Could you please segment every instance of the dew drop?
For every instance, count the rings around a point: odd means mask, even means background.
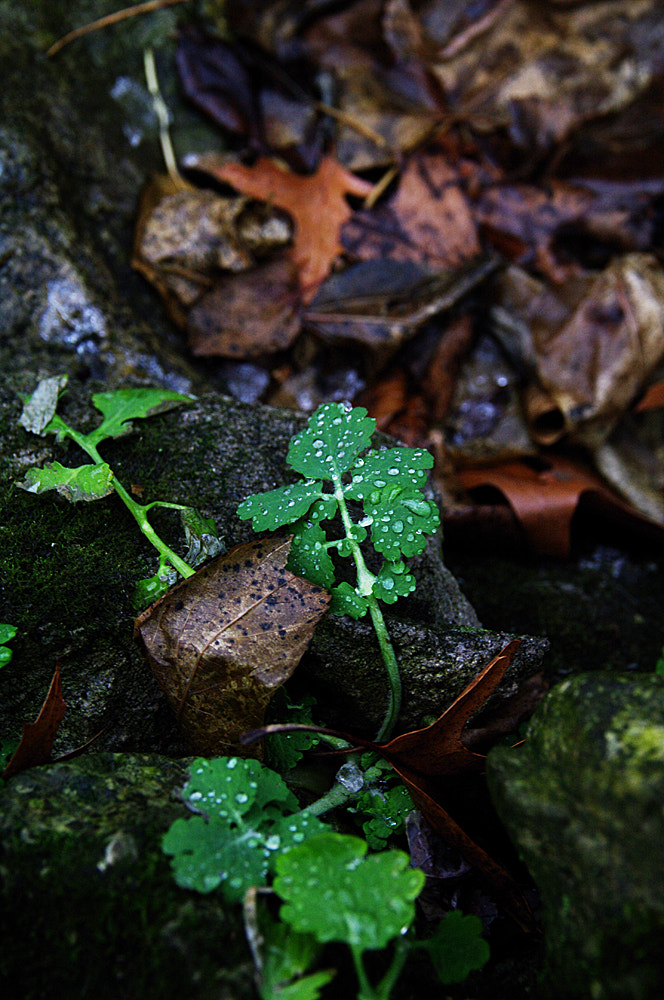
[[[226,765],[228,769],[233,769],[237,766],[238,762],[238,758],[234,757],[230,758],[229,758]]]
[[[297,843],[300,843],[304,841],[305,837],[304,833],[300,832],[295,832],[293,835],[293,841]]]
[[[281,841],[278,835],[274,834],[265,839],[265,845],[268,850],[276,850],[280,847]]]
[[[189,797],[190,801],[198,801],[202,799],[202,793],[200,792],[193,792]]]
[[[318,438],[312,442],[314,448],[321,448],[324,446],[324,442],[322,439]]]
[[[388,471],[388,475],[393,476],[398,476],[400,472],[400,471],[397,467],[392,467],[387,470]]]
[[[394,581],[389,577],[382,581],[382,585],[385,590],[389,590],[393,589],[394,585]]]
[[[393,531],[398,534],[402,533],[404,529],[403,521],[399,520],[395,520],[392,525]]]
[[[238,793],[235,797],[235,801],[239,804],[245,804],[248,800],[248,795],[245,793]]]

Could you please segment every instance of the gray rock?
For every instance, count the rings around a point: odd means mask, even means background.
[[[664,807],[664,678],[654,675],[619,676],[598,673],[579,675],[554,687],[533,716],[525,745],[516,752],[503,748],[490,751],[487,768],[489,784],[497,809],[539,888],[542,898],[548,970],[543,986],[550,997],[587,997],[596,1000],[648,1000],[664,995]]]
[[[184,892],[175,884],[167,859],[160,850],[160,838],[184,809],[173,793],[186,780],[184,767],[166,758],[103,753],[20,774],[0,789],[0,873],[2,881],[0,986],[5,996],[47,1000],[75,997],[85,1000],[116,1000],[121,996],[155,1000],[182,997],[203,1000],[251,1000],[254,996],[251,959],[234,910],[226,906],[220,893],[207,896]]]

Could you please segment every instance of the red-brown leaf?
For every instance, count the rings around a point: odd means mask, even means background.
[[[18,747],[1,776],[6,779],[30,768],[47,763],[51,760],[51,752],[58,729],[66,710],[66,703],[63,697],[60,677],[59,666],[57,664],[49,690],[35,723],[24,724],[22,737]]]

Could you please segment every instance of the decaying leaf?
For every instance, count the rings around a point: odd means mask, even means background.
[[[187,329],[190,347],[196,356],[219,356],[232,359],[244,359],[273,353],[288,348],[300,332],[300,298],[295,268],[287,258],[278,258],[241,275],[230,275],[217,281],[212,290],[205,294],[191,310],[187,319]]]
[[[628,254],[617,258],[601,273],[562,291],[559,295],[517,269],[511,267],[502,279],[502,310],[496,322],[504,340],[508,313],[512,314],[511,334],[519,342],[518,351],[522,361],[534,367],[537,380],[527,391],[525,405],[534,439],[549,446],[564,435],[592,448],[602,442],[645,384],[664,355],[664,327],[660,305],[664,292],[664,272],[653,256],[642,254]]]
[[[388,258],[399,261],[412,261],[436,270],[458,268],[479,255],[480,247],[476,226],[457,168],[441,153],[413,155],[406,163],[395,192],[385,203],[372,210],[355,213],[343,227],[342,238],[345,249],[360,259]]]
[[[326,591],[285,570],[291,539],[271,538],[239,545],[170,590],[165,596],[136,620],[135,633],[143,642],[151,668],[170,703],[193,751],[203,754],[247,753],[238,743],[241,733],[262,724],[264,711],[275,690],[293,673],[311,638],[316,624],[326,611],[330,598]]]
[[[65,714],[66,708],[61,686],[59,666],[57,664],[49,690],[35,723],[24,723],[22,737],[20,743],[3,772],[2,777],[7,779],[24,770],[47,763],[51,760],[51,751],[60,724]]]
[[[208,173],[217,180],[231,185],[245,194],[281,208],[291,215],[295,224],[292,258],[299,271],[300,283],[305,299],[311,298],[330,270],[335,260],[343,250],[339,236],[341,227],[351,216],[352,212],[346,200],[348,194],[365,197],[372,191],[372,185],[351,173],[331,156],[324,157],[313,175],[300,175],[286,169],[273,160],[263,157],[250,167],[210,154],[187,157],[186,165]]]
[[[255,210],[243,196],[223,197],[211,191],[196,188],[182,180],[155,174],[142,192],[131,263],[161,294],[174,321],[183,327],[190,307],[224,275],[246,271],[253,266],[255,253],[260,256],[286,245],[290,239],[291,229],[286,218],[278,217],[275,211]]]

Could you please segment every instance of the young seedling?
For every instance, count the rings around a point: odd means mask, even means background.
[[[358,618],[370,613],[387,672],[390,692],[389,708],[377,739],[384,739],[390,735],[400,711],[401,685],[399,670],[379,601],[391,604],[414,591],[416,584],[403,559],[423,552],[427,535],[434,533],[440,524],[436,505],[423,495],[427,472],[434,463],[427,450],[402,447],[368,451],[376,423],[362,407],[349,408],[339,403],[327,403],[313,413],[306,428],[292,439],[286,459],[291,468],[303,477],[303,481],[250,497],[237,508],[241,519],[251,519],[256,532],[291,526],[293,537],[288,568],[332,592],[332,613]],[[335,566],[331,556],[331,552],[353,560],[356,576],[355,587],[347,582],[335,583]],[[376,573],[368,568],[361,546],[369,527],[374,550],[383,560]],[[342,537],[328,539],[322,524],[339,515]],[[363,513],[356,521],[351,515],[355,504]]]
[[[131,421],[160,413],[191,400],[186,395],[159,388],[137,388],[98,393],[92,396],[93,405],[102,413],[103,421],[87,435],[74,429],[56,412],[59,398],[68,383],[65,375],[42,380],[24,406],[20,421],[27,431],[43,436],[54,434],[57,440],[72,439],[93,461],[71,469],[55,461],[40,469],[29,469],[19,486],[29,492],[38,493],[54,490],[72,502],[96,500],[115,492],[127,506],[142,532],[159,553],[159,566],[155,576],[139,582],[134,598],[135,606],[145,605],[162,594],[179,575],[189,578],[194,571],[191,565],[171,549],[157,534],[148,519],[149,510],[159,507],[179,510],[189,545],[189,557],[194,566],[200,559],[220,552],[214,522],[204,518],[193,508],[173,503],[156,501],[143,505],[134,500],[99,453],[98,448],[103,441],[125,435],[132,430]]]

